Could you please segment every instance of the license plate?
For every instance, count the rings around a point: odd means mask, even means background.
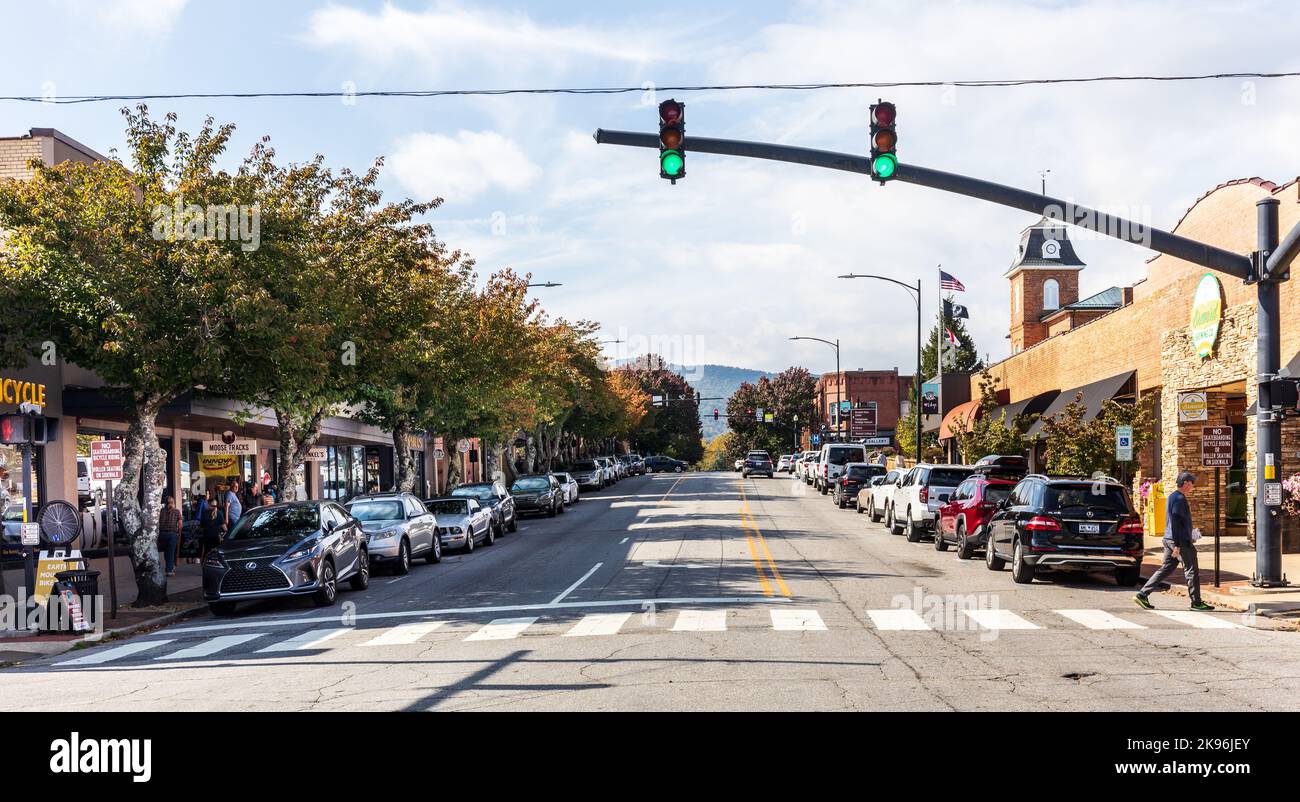
[[[1096,534],[1100,533],[1100,525],[1095,523],[1083,523],[1079,525],[1079,531],[1083,534]]]

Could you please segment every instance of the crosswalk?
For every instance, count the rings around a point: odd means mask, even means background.
[[[534,635],[559,635],[566,638],[591,638],[657,630],[673,633],[725,633],[732,629],[766,629],[781,633],[814,633],[832,630],[817,609],[783,605],[766,609],[683,608],[651,619],[628,612],[594,612],[579,616],[536,616],[495,618],[485,622],[423,620],[376,628],[337,626],[313,627],[292,635],[251,624],[252,631],[179,641],[176,637],[133,640],[122,645],[101,647],[55,663],[56,667],[78,668],[139,661],[147,664],[237,656],[308,654],[335,648],[425,646],[436,636],[465,642],[506,641]],[[999,632],[1056,630],[1245,629],[1231,614],[1211,614],[1185,610],[1125,611],[1123,615],[1100,609],[1075,609],[1016,611],[995,608],[948,610],[935,614],[904,608],[865,610],[870,629],[884,633],[951,631]],[[833,628],[861,627],[856,618],[846,615]],[[247,651],[238,648],[246,644],[252,648]]]

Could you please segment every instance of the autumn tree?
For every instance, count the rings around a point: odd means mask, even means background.
[[[1100,412],[1090,420],[1082,392],[1056,415],[1044,418],[1042,434],[1046,441],[1044,460],[1049,473],[1076,476],[1091,476],[1098,473],[1114,476],[1120,473],[1115,456],[1115,429],[1119,426],[1131,426],[1133,430],[1133,448],[1135,455],[1152,441],[1155,432],[1154,409],[1155,394],[1147,393],[1135,403],[1123,403],[1108,399],[1102,403]]]
[[[690,463],[698,462],[703,455],[702,429],[697,394],[684,377],[668,368],[666,361],[656,355],[648,355],[617,369],[627,373],[646,395],[663,398],[662,404],[651,409],[632,433],[631,438],[644,455],[663,454]]]
[[[816,381],[808,370],[798,366],[788,368],[772,377],[763,376],[753,383],[743,383],[727,401],[728,426],[736,436],[728,440],[729,453],[733,460],[743,456],[748,450],[763,450],[775,455],[785,453],[794,448],[796,432],[799,428],[812,426],[817,422]],[[757,420],[757,412],[759,408],[772,413],[772,422]]]

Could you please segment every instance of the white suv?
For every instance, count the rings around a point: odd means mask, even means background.
[[[896,489],[907,472],[907,468],[901,468],[888,471],[881,482],[872,485],[867,489],[862,490],[868,495],[865,505],[860,498],[858,507],[860,511],[864,510],[872,522],[880,523],[885,517],[893,500]]]
[[[892,500],[886,513],[886,524],[893,534],[906,534],[908,542],[919,542],[925,529],[933,531],[939,507],[945,502],[939,496],[952,494],[956,487],[973,473],[973,467],[965,465],[938,465],[922,463],[909,470],[895,489]]]
[[[822,446],[820,461],[816,465],[816,472],[814,476],[814,486],[822,495],[826,495],[837,478],[843,474],[848,463],[867,461],[867,454],[865,446],[858,444],[835,443]]]

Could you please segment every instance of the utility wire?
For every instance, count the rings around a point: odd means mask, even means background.
[[[1068,78],[1005,79],[989,80],[858,82],[787,84],[738,84],[661,86],[486,89],[339,91],[317,92],[242,92],[79,95],[62,97],[0,96],[0,101],[63,104],[156,100],[290,98],[323,99],[365,97],[407,98],[426,98],[467,96],[549,95],[612,95],[645,92],[651,90],[663,92],[750,91],[813,91],[843,89],[879,89],[917,87],[945,87],[994,88],[1045,85],[1127,82],[1180,82],[1231,79],[1272,79],[1300,77],[1300,72],[1237,72],[1189,75],[1116,75]]]

